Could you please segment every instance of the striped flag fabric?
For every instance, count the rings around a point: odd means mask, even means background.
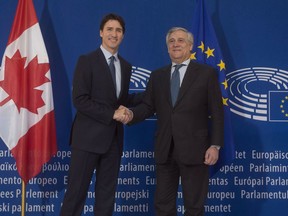
[[[18,173],[24,182],[28,183],[30,179],[40,173],[43,164],[49,161],[53,155],[57,152],[55,120],[51,78],[49,61],[44,42],[32,0],[19,0],[14,20],[8,41],[2,60],[0,75],[0,137],[7,146],[15,159]]]

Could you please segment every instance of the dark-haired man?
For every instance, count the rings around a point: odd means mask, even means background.
[[[123,125],[113,119],[120,119],[125,123],[125,111],[121,110],[117,110],[120,105],[133,106],[139,103],[142,97],[141,95],[129,95],[128,92],[132,66],[118,54],[118,49],[124,36],[125,30],[125,23],[121,16],[114,14],[108,14],[103,19],[100,25],[100,35],[102,39],[101,47],[89,54],[80,56],[75,71],[73,82],[73,102],[77,111],[72,129],[71,140],[72,153],[68,181],[68,187],[64,199],[60,215],[63,216],[80,216],[84,206],[91,179],[96,168],[95,199],[94,214],[98,216],[112,216],[119,169],[123,145]]]

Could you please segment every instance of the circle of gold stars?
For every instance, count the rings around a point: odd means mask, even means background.
[[[281,109],[281,113],[282,113],[286,116],[284,117],[288,117],[288,113],[285,111],[284,106],[285,102],[287,102],[288,100],[288,96],[285,96],[285,98],[281,100],[280,109]]]
[[[207,54],[206,55],[207,60],[209,57],[215,57],[214,54],[215,49],[211,49],[210,47],[205,45],[203,41],[201,41],[201,44],[196,48],[200,49],[203,54]],[[217,64],[219,71],[220,72],[224,72],[226,70],[226,66],[224,61],[221,59],[219,63]],[[228,88],[228,83],[226,79],[220,83],[223,85],[225,90]],[[228,98],[222,97],[222,99],[223,105],[228,106]],[[191,52],[190,59],[193,60],[197,60],[196,53],[196,52],[192,53]]]

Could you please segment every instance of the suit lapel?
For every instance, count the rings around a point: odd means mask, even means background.
[[[184,77],[180,88],[177,100],[175,106],[179,103],[187,91],[193,84],[197,77],[197,68],[195,64],[191,61],[190,62],[188,66]]]
[[[107,73],[109,78],[109,84],[115,93],[115,98],[116,96],[116,91],[112,76],[110,71],[109,66],[107,63],[106,59],[103,53],[99,47],[98,51],[99,57],[99,64],[103,66],[102,67],[104,71],[104,73]]]
[[[126,78],[127,80],[126,76],[125,69],[123,65],[119,56],[118,54],[119,63],[120,61],[121,75],[121,82],[120,91],[118,99],[121,98],[123,91],[123,86],[126,86]]]
[[[118,53],[118,58],[120,62],[121,74],[121,83],[119,97],[120,99],[123,93],[123,87],[126,86],[127,86],[127,82],[128,82],[130,82],[129,78],[129,74],[127,74],[127,70],[128,71],[125,65],[126,64],[123,64],[121,56]],[[129,83],[128,84],[129,87]]]
[[[171,93],[170,86],[171,72],[171,68],[172,64],[170,64],[170,65],[163,69],[163,76],[161,76],[161,80],[159,81],[160,85],[163,85],[164,93],[164,98],[167,98],[169,104],[172,106]]]

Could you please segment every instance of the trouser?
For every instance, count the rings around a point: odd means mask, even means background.
[[[181,164],[177,158],[177,154],[173,150],[173,142],[172,144],[172,149],[170,152],[167,162],[163,164],[156,164],[156,176],[157,182],[155,196],[155,208],[156,216],[177,216],[177,211],[176,207],[177,195],[179,183],[179,179],[181,176],[181,183],[183,195],[184,209],[185,209],[184,216],[204,216],[204,206],[206,199],[208,191],[209,183],[209,166],[204,164],[190,165]]]
[[[94,171],[96,168],[95,196],[94,215],[101,216],[112,216],[115,199],[115,192],[116,190],[121,156],[116,140],[111,146],[108,152],[104,154],[97,154],[76,149],[72,149],[71,161],[68,179],[68,187],[63,202],[60,215],[63,216],[80,216],[84,207],[87,194]]]

